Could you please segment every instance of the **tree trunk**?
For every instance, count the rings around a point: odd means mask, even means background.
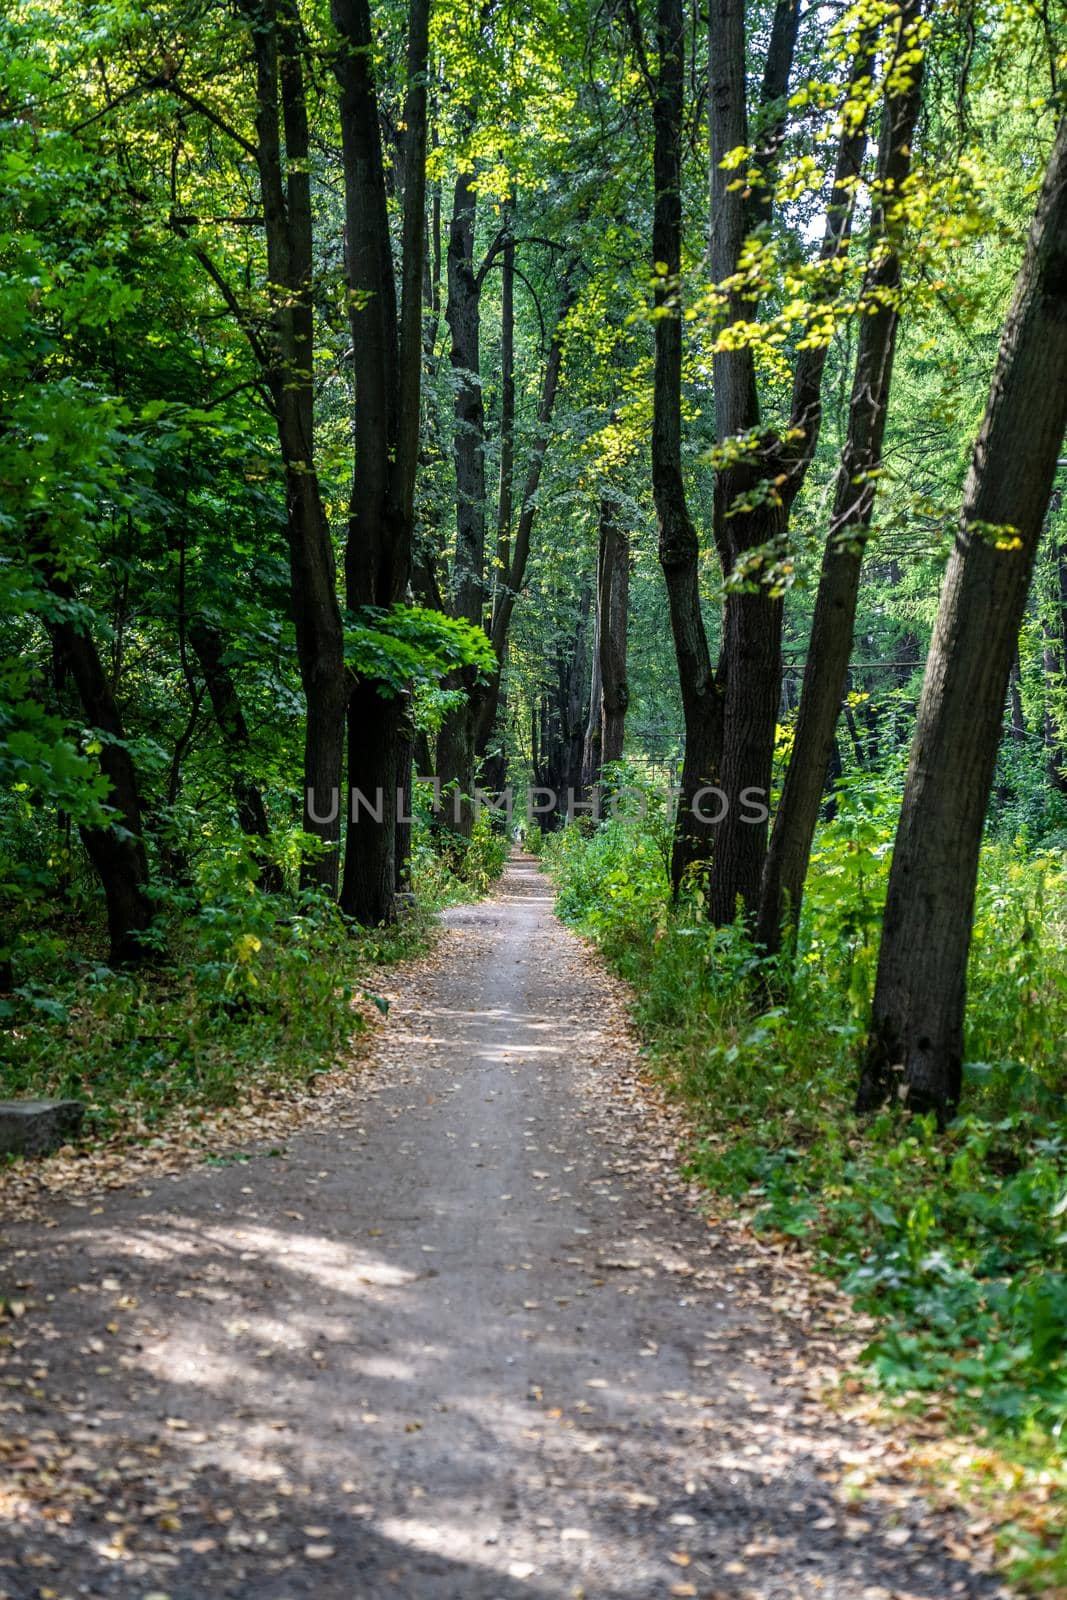
[[[724,578],[735,580],[725,600],[722,657],[718,676],[724,691],[721,777],[727,807],[716,834],[709,892],[709,914],[717,924],[731,923],[740,908],[750,924],[756,921],[767,841],[767,820],[781,684],[782,601],[763,580],[763,565],[787,532],[790,510],[812,462],[821,426],[821,393],[827,346],[818,344],[799,353],[795,370],[790,426],[785,441],[759,436],[760,413],[752,349],[745,346],[717,349],[713,358],[717,441],[732,446],[736,458],[718,467],[715,490],[715,536]],[[737,275],[746,236],[772,218],[774,170],[785,129],[786,99],[796,46],[798,7],[779,3],[773,18],[756,128],[756,180],[746,192],[722,163],[730,152],[747,143],[745,7],[742,0],[718,0],[712,5],[709,101],[711,190],[710,268],[716,282],[727,283]],[[866,117],[843,123],[820,257],[828,269],[847,250],[851,233],[854,179],[863,159]],[[727,295],[722,325],[747,320],[756,315],[752,299],[736,288]],[[866,32],[853,59],[848,97],[855,96],[870,67],[871,37]],[[821,298],[830,303],[839,292],[840,274],[828,270]],[[739,574],[748,572],[747,588],[736,587]]]
[[[498,581],[491,620],[490,637],[497,661],[497,669],[479,697],[475,721],[475,751],[479,758],[484,755],[495,724],[500,701],[502,672],[506,655],[509,630],[516,600],[524,583],[537,507],[536,498],[541,478],[558,387],[562,362],[564,325],[576,300],[573,263],[565,275],[559,314],[547,358],[538,412],[538,424],[529,459],[508,571]]]
[[[831,822],[836,818],[838,809],[836,786],[843,774],[843,767],[840,746],[836,737],[833,741],[824,784],[824,801],[822,815],[824,821]]]
[[[600,778],[603,705],[601,645],[603,622],[602,613],[603,587],[603,540],[601,536],[597,567],[597,577],[595,592],[594,625],[591,658],[591,678],[588,709],[583,744],[581,785],[584,792],[591,796],[598,785]]]
[[[399,320],[373,59],[374,43],[367,0],[332,0],[331,13],[341,41],[333,66],[339,83],[345,198],[347,260],[356,401],[354,438],[355,460],[345,559],[346,591],[350,610],[391,607],[406,596],[412,566],[415,480],[418,462],[422,343],[422,302],[426,220],[426,185],[428,0],[410,0],[404,110],[404,180],[401,254],[402,286]],[[365,926],[390,920],[395,913],[397,797],[405,723],[404,700],[379,694],[374,682],[360,682],[348,701],[348,825],[341,907]]]
[[[302,884],[337,891],[344,714],[347,691],[343,655],[343,634],[336,594],[336,561],[315,467],[313,366],[314,362],[313,275],[310,151],[298,15],[291,0],[243,0],[250,23],[257,71],[256,153],[263,207],[272,308],[273,347],[266,352],[254,337],[253,347],[265,362],[285,474],[288,541],[297,654],[306,703],[303,830],[320,841],[321,848],[308,856],[301,869]]]
[[[238,823],[247,837],[266,841],[271,833],[263,795],[244,767],[252,744],[235,683],[225,659],[225,642],[220,630],[201,615],[190,620],[189,638],[201,669],[224,746],[232,766],[232,787]],[[284,887],[281,867],[264,855],[256,853],[258,886],[266,892],[277,893]]]
[[[67,618],[50,624],[58,670],[71,672],[87,724],[103,734],[98,760],[110,787],[108,801],[116,813],[115,826],[84,826],[79,830],[87,852],[104,889],[112,964],[142,962],[151,951],[144,937],[150,929],[153,915],[147,857],[143,837],[143,823],[135,765],[125,742],[125,733],[116,700],[93,639],[84,624]],[[68,585],[56,579],[51,586],[65,600],[74,598]]]
[[[726,811],[716,830],[708,898],[711,920],[720,925],[734,921],[739,899],[746,914],[754,909],[765,847],[766,823],[752,823],[741,793],[753,788],[762,802],[768,802],[780,690],[780,640],[782,604],[758,578],[751,592],[728,589],[724,609],[721,671],[723,728],[719,783],[726,798]],[[720,466],[715,477],[714,531],[724,577],[729,577],[748,554],[776,539],[786,528],[781,498],[752,495],[765,471],[757,454],[743,444],[759,428],[760,414],[752,350],[745,344],[737,349],[715,347],[713,359],[716,440],[720,446],[736,440],[742,449],[736,464]],[[730,152],[748,144],[744,0],[713,0],[710,10],[711,37],[709,91],[711,221],[710,263],[712,279],[721,285],[735,276],[748,230],[749,212],[743,190],[722,164]],[[722,328],[753,315],[752,305],[736,290],[727,292]],[[740,509],[751,498],[752,510]]]
[[[901,221],[893,213],[894,200],[910,172],[912,141],[922,99],[921,59],[905,84],[895,75],[896,94],[886,96],[879,162],[879,195],[872,219],[872,250],[863,297],[870,310],[861,317],[847,436],[836,480],[834,508],[824,551],[792,750],[762,876],[756,938],[770,954],[779,951],[784,933],[792,944],[852,650],[863,551],[873,512],[890,391],[898,321]],[[921,8],[917,2],[903,9],[897,55],[911,47]]]
[[[603,550],[602,568],[601,623],[599,644],[602,693],[601,765],[618,761],[623,757],[625,719],[629,701],[627,666],[627,640],[629,609],[630,548],[628,535],[619,523],[619,506],[606,496],[601,502],[600,525]]]
[[[869,1110],[892,1098],[943,1117],[957,1106],[961,1085],[966,976],[982,830],[994,769],[1008,681],[1035,556],[1067,421],[1067,119],[1058,130],[1010,311],[1005,322],[986,414],[977,439],[964,495],[960,525],[945,581],[927,662],[888,887],[869,1045],[858,1090],[857,1109]]]
[[[722,726],[722,694],[713,670],[701,606],[699,583],[699,544],[686,499],[681,452],[682,317],[680,276],[682,239],[681,151],[684,81],[684,29],[682,0],[657,0],[658,73],[653,102],[654,141],[653,170],[655,192],[652,247],[656,307],[652,445],[652,481],[658,528],[658,553],[665,581],[683,711],[685,744],[671,871],[675,892],[689,870],[708,859],[711,835],[693,806],[702,787],[718,782]]]
[[[445,316],[451,333],[451,363],[455,378],[454,460],[456,487],[456,539],[452,580],[452,614],[481,627],[484,621],[486,508],[485,421],[480,368],[480,280],[474,265],[477,193],[475,172],[465,170],[456,180],[447,256],[448,297]],[[475,740],[474,674],[468,669],[451,676],[447,687],[464,690],[465,701],[447,713],[438,736],[437,771],[443,791],[452,796],[447,813],[447,826],[462,837],[469,839],[473,823]]]

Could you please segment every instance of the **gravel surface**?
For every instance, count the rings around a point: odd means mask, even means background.
[[[660,1596],[863,1599],[1002,1595],[956,1517],[932,1511],[901,1475],[891,1439],[820,1404],[818,1383],[841,1349],[840,1302],[740,1229],[704,1216],[676,1175],[674,1125],[641,1077],[618,986],[551,913],[551,890],[530,861],[515,860],[494,899],[453,912],[434,958],[390,979],[399,989],[371,1059],[331,1127],[294,1134],[282,1149],[188,1172],[5,1230],[3,1292],[22,1312],[5,1324],[0,1515],[0,1595],[19,1600],[98,1595],[177,1600],[388,1597],[393,1600],[647,1600]]]

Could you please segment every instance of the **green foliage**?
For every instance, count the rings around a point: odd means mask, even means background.
[[[397,604],[388,611],[366,606],[357,619],[350,618],[345,631],[346,661],[353,674],[375,680],[382,695],[393,696],[435,685],[451,671],[472,666],[482,682],[496,669],[496,658],[484,630],[460,618],[423,607]]]
[[[413,843],[413,870],[424,896],[429,896],[437,903],[445,904],[488,893],[501,875],[508,856],[509,840],[490,809],[479,807],[474,817],[470,837],[466,838],[444,826],[431,825],[427,800],[415,831]]]
[[[304,1085],[334,1064],[360,1020],[350,1004],[369,965],[413,949],[426,934],[422,918],[392,932],[354,939],[333,907],[312,898],[280,906],[238,879],[217,889],[195,914],[177,904],[169,905],[171,962],[166,967],[120,973],[101,965],[57,933],[40,932],[20,956],[20,966],[28,975],[0,1005],[6,1036],[0,1095],[59,1095],[84,1099],[92,1133],[146,1135],[178,1105],[220,1106],[234,1103],[253,1089],[270,1092]]]
[[[194,884],[157,891],[168,962],[141,971],[116,972],[95,959],[96,928],[63,916],[32,924],[16,955],[14,988],[0,999],[0,1096],[72,1096],[86,1101],[90,1133],[146,1137],[177,1107],[229,1106],[254,1090],[271,1093],[304,1088],[335,1064],[362,1021],[352,1005],[372,968],[415,953],[427,945],[434,910],[490,889],[506,859],[507,841],[485,816],[476,823],[465,860],[448,868],[430,847],[426,823],[417,825],[412,869],[416,899],[397,924],[376,930],[354,929],[331,902],[319,895],[267,896],[256,890],[250,846],[238,839],[207,856]],[[279,854],[293,868],[301,850],[296,834]]]

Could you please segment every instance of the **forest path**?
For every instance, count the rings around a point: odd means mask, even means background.
[[[494,899],[452,912],[436,959],[412,967],[376,1044],[377,1066],[354,1084],[349,1109],[330,1129],[294,1134],[284,1153],[161,1180],[153,1192],[109,1194],[95,1210],[62,1207],[50,1228],[24,1223],[6,1230],[7,1293],[25,1296],[26,1313],[7,1328],[6,1460],[15,1484],[0,1500],[0,1594],[16,1600],[97,1595],[178,1600],[353,1600],[644,1600],[673,1596],[879,1600],[998,1595],[951,1517],[932,1513],[897,1473],[887,1440],[820,1407],[809,1382],[835,1351],[824,1302],[786,1257],[760,1251],[741,1230],[709,1226],[675,1178],[671,1127],[641,1086],[616,984],[553,914],[550,888],[531,861],[515,860]],[[872,1497],[850,1505],[843,1479],[851,1471],[873,1482]]]

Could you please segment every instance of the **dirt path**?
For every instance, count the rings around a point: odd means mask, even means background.
[[[6,1494],[0,1491],[0,1595],[20,1599],[99,1595],[178,1600],[387,1597],[391,1600],[643,1600],[671,1596],[884,1600],[1001,1593],[975,1566],[950,1519],[935,1517],[895,1478],[885,1439],[865,1437],[815,1404],[804,1381],[832,1346],[803,1282],[732,1230],[709,1226],[671,1181],[667,1135],[636,1089],[633,1051],[620,1030],[617,989],[553,917],[547,883],[520,860],[493,900],[451,914],[439,961],[416,972],[382,1031],[379,1063],[334,1129],[296,1134],[283,1153],[193,1172],[80,1209],[63,1207],[51,1228],[21,1224],[5,1232],[5,1293],[27,1302],[24,1316],[6,1324]],[[876,1478],[875,1497],[849,1505],[848,1473]]]

